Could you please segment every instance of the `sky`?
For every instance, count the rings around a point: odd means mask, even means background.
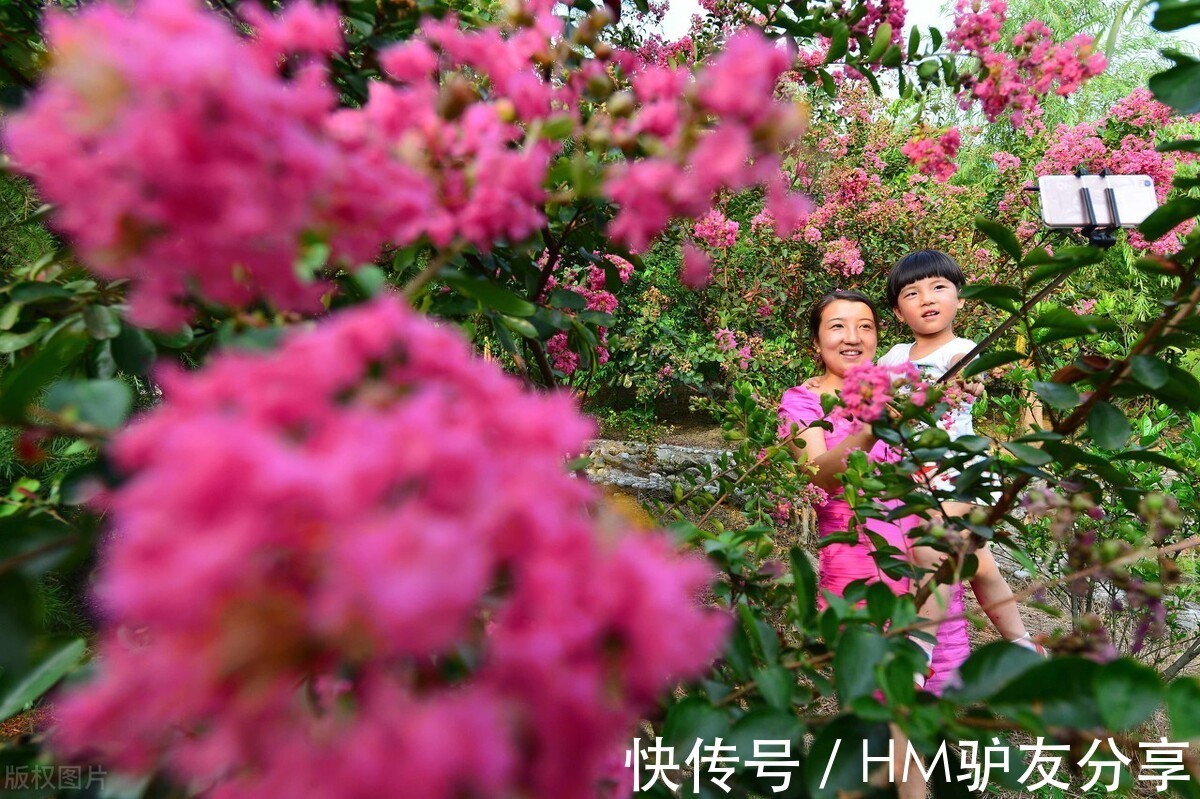
[[[940,0],[906,0],[908,28],[915,24],[923,29],[930,26],[939,27],[944,33],[950,26],[952,13],[943,13],[942,8],[950,9],[951,5]],[[690,22],[691,16],[699,11],[698,0],[669,0],[669,7],[664,23],[664,29],[668,39],[678,38],[687,32]],[[1181,37],[1200,46],[1200,24],[1178,32]]]

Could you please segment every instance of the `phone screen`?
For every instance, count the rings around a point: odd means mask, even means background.
[[[1105,190],[1111,187],[1116,204],[1119,227],[1135,227],[1158,207],[1153,181],[1148,175],[1113,175],[1109,176],[1087,175],[1080,177],[1069,175],[1040,176],[1038,183],[1044,225],[1053,228],[1077,228],[1090,224],[1082,192],[1083,187],[1090,190],[1096,225],[1100,227],[1115,226]]]

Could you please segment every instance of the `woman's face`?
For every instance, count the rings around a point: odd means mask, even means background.
[[[834,300],[823,310],[816,343],[817,349],[828,373],[843,376],[850,367],[873,362],[877,349],[877,329],[874,316],[869,306],[861,302],[850,300]]]

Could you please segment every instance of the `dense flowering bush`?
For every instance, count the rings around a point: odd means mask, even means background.
[[[966,79],[959,101],[964,109],[979,101],[989,121],[995,121],[1007,113],[1014,127],[1029,125],[1036,130],[1041,115],[1040,98],[1053,90],[1060,95],[1072,94],[1085,80],[1102,72],[1106,65],[1105,55],[1095,51],[1092,36],[1079,34],[1064,42],[1054,43],[1052,31],[1040,20],[1030,20],[1011,41],[1011,51],[995,48],[1001,38],[1000,32],[1006,19],[1007,3],[1002,0],[956,0],[954,26],[948,37],[949,48],[974,56],[980,63],[979,72]]]
[[[299,280],[294,267],[303,231],[325,227],[336,218],[343,203],[355,204],[354,195],[337,195],[335,185],[346,166],[337,146],[322,131],[337,98],[313,58],[338,47],[337,16],[300,2],[254,40],[241,40],[224,20],[191,4],[172,0],[145,0],[135,16],[113,5],[98,5],[79,15],[50,14],[46,32],[57,53],[49,79],[27,110],[6,121],[5,146],[22,168],[37,179],[44,198],[61,206],[56,221],[95,270],[108,277],[139,277],[132,301],[139,322],[169,327],[181,321],[175,301],[194,282],[211,301],[239,305],[259,294],[289,308],[317,309],[320,289]],[[276,59],[292,52],[306,56],[291,79],[280,76]],[[349,253],[359,258],[372,254],[358,242],[345,241]]]
[[[671,678],[698,672],[716,654],[726,621],[697,603],[710,575],[700,561],[676,557],[666,541],[644,532],[632,536],[623,518],[597,517],[595,489],[564,472],[563,456],[580,449],[591,428],[564,395],[535,395],[470,353],[462,340],[386,298],[293,335],[273,354],[223,354],[199,374],[163,373],[164,402],[120,434],[111,451],[124,480],[107,499],[114,529],[95,594],[104,620],[96,679],[59,705],[59,746],[129,770],[146,770],[161,761],[180,780],[213,787],[213,796],[377,796],[394,788],[397,773],[418,782],[424,796],[589,796],[640,714]]]
[[[440,249],[467,245],[486,251],[498,241],[523,241],[544,225],[548,170],[565,137],[578,133],[617,142],[633,158],[611,165],[602,193],[619,206],[609,233],[635,249],[643,248],[676,216],[703,216],[715,191],[764,183],[781,223],[794,216],[794,202],[778,171],[777,149],[803,128],[798,109],[770,97],[788,58],[759,34],[741,31],[728,41],[725,54],[694,75],[685,69],[641,64],[632,54],[608,49],[606,56],[570,66],[574,46],[548,0],[532,0],[508,27],[464,31],[454,17],[425,21],[415,37],[379,53],[386,81],[372,81],[364,106],[339,109],[324,57],[341,47],[336,16],[299,2],[278,19],[252,13],[258,34],[245,40],[220,18],[186,0],[143,0],[134,12],[102,4],[76,15],[52,14],[47,37],[59,52],[40,95],[7,126],[6,143],[18,165],[38,180],[48,200],[64,204],[58,223],[104,276],[135,278],[132,311],[146,325],[169,329],[189,319],[189,298],[238,307],[263,298],[281,308],[314,312],[327,285],[296,273],[303,245],[311,239],[328,243],[334,262],[354,266],[373,259],[383,244],[402,245],[425,241]],[[608,95],[632,78],[632,93],[591,117],[590,91]],[[639,159],[637,138],[663,145]],[[486,95],[467,75],[487,78]],[[540,135],[547,125],[561,130],[557,138]]]

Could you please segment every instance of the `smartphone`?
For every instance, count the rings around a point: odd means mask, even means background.
[[[1038,178],[1043,223],[1050,228],[1078,228],[1091,224],[1083,196],[1084,187],[1090,191],[1095,224],[1099,227],[1137,227],[1158,205],[1153,181],[1148,175],[1098,175],[1051,175]],[[1116,206],[1118,220],[1114,222],[1106,189],[1111,189]]]

